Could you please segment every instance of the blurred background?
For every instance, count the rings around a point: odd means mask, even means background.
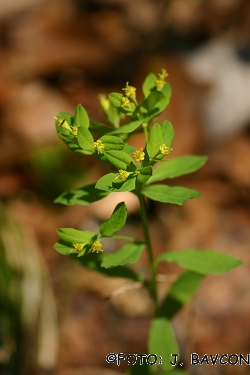
[[[205,279],[192,302],[176,316],[173,323],[186,371],[192,375],[249,374],[248,366],[190,366],[190,353],[240,353],[247,355],[250,345],[250,330],[248,326],[250,314],[250,46],[250,0],[0,0],[0,375],[118,375],[124,373],[125,367],[118,368],[104,361],[109,352],[146,353],[146,344],[152,308],[148,295],[142,290],[128,290],[123,293],[116,293],[126,282],[122,279],[109,279],[86,270],[53,250],[58,226],[96,231],[100,222],[108,217],[117,201],[126,200],[130,214],[124,233],[138,237],[142,236],[137,205],[132,195],[110,195],[99,205],[63,207],[52,203],[61,192],[95,182],[104,172],[98,163],[70,152],[56,136],[53,117],[60,111],[74,113],[74,108],[79,102],[85,107],[92,121],[106,121],[99,106],[98,94],[121,90],[127,81],[137,87],[138,97],[142,96],[140,89],[144,78],[149,72],[160,73],[162,67],[167,70],[173,91],[171,104],[160,118],[172,121],[176,134],[171,157],[187,154],[207,154],[210,158],[205,168],[191,176],[180,178],[173,183],[195,188],[202,193],[203,198],[187,202],[183,207],[157,204],[149,204],[150,218],[155,255],[169,249],[210,248],[231,254],[244,261],[245,265],[223,276],[210,276]],[[176,266],[164,265],[158,272],[167,275],[158,285],[161,298],[181,270]],[[143,256],[135,267],[139,271],[148,273],[147,259]],[[111,252],[116,245],[106,242],[105,248]]]

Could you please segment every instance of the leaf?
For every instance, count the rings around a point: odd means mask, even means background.
[[[99,135],[97,136],[102,136],[111,133],[113,130],[113,128],[111,128],[101,123],[91,121],[90,123],[89,130],[93,133]]]
[[[108,219],[101,224],[99,231],[103,238],[104,237],[111,237],[117,232],[123,228],[126,222],[127,214],[127,210],[126,206],[124,202],[120,202],[115,208],[112,214],[109,219]]]
[[[153,91],[148,97],[142,104],[141,108],[141,112],[146,121],[150,122],[151,120],[159,114],[166,108],[167,104],[167,100],[165,96],[159,91]]]
[[[76,107],[75,113],[74,120],[75,125],[80,126],[82,126],[86,128],[89,128],[90,123],[88,115],[86,111],[81,104],[78,104]]]
[[[164,142],[162,135],[162,133],[161,128],[159,124],[155,123],[150,129],[150,131],[148,141],[146,146],[149,157],[152,159],[159,153],[159,149],[160,147]]]
[[[104,143],[105,147],[105,153],[106,151],[117,150],[121,150],[124,148],[124,144],[121,138],[117,136],[107,135],[105,135],[100,138],[100,140]]]
[[[146,99],[150,93],[156,90],[156,86],[155,82],[157,79],[156,75],[152,73],[150,73],[145,79],[143,83],[142,88],[143,94],[145,95]]]
[[[166,107],[169,104],[172,93],[172,90],[170,84],[167,82],[166,82],[162,89],[161,90],[161,91],[164,95],[166,98],[166,104],[167,102]]]
[[[168,319],[162,317],[158,317],[152,319],[149,335],[148,348],[148,352],[156,354],[158,358],[161,357],[162,363],[162,368],[165,370],[172,370],[173,368],[170,362],[172,353],[179,353],[179,349],[170,323]]]
[[[86,244],[90,242],[95,233],[87,231],[84,232],[82,231],[71,228],[61,228],[57,230],[57,233],[60,238],[61,239],[66,242],[73,243],[73,242],[82,244]]]
[[[136,179],[136,177],[132,175],[131,177],[131,175],[124,181],[116,180],[117,174],[115,173],[109,173],[100,178],[97,182],[95,186],[98,189],[107,191],[112,192],[120,192],[131,191],[135,189]]]
[[[145,243],[130,243],[125,245],[121,248],[121,249],[114,253],[105,255],[102,262],[101,266],[105,268],[116,267],[114,266],[123,265],[129,263],[134,263],[139,259],[142,252],[145,247]]]
[[[69,246],[69,244],[63,241],[59,241],[54,245],[54,249],[60,253],[64,255],[69,255],[71,250],[73,249],[72,244]]]
[[[136,273],[136,272],[129,268],[125,266],[119,266],[108,269],[101,267],[101,263],[104,256],[103,254],[97,254],[92,252],[90,253],[83,256],[85,257],[75,258],[81,265],[86,267],[93,271],[101,273],[106,275],[110,277],[114,277],[125,278],[131,279],[135,281],[142,281],[146,278],[144,276]]]
[[[121,99],[122,94],[116,93],[110,93],[108,96],[110,101],[114,107],[119,108],[121,106],[121,102],[120,97]]]
[[[162,185],[158,184],[160,185],[155,185],[149,186],[143,189],[142,194],[153,200],[165,203],[168,203],[181,205],[190,199],[195,198],[201,197],[201,195],[198,191],[191,189],[183,187],[171,187],[166,185]]]
[[[58,135],[58,137],[62,139],[66,144],[69,148],[70,149],[75,152],[80,152],[82,153],[83,151],[79,145],[78,142],[77,137],[76,137],[72,135],[64,134],[59,132]]]
[[[148,180],[151,177],[152,173],[152,167],[150,166],[145,166],[147,167],[143,167],[139,169],[139,174],[137,176],[137,182],[142,185],[144,185]]]
[[[137,169],[136,165],[134,163],[133,159],[126,153],[122,151],[107,151],[109,152],[105,152],[104,154],[106,158],[115,168],[120,169],[134,171]]]
[[[201,168],[205,164],[207,160],[207,156],[199,156],[191,155],[189,156],[184,156],[173,158],[175,159],[168,160],[162,164],[156,169],[153,172],[153,176],[149,179],[148,183],[150,183],[164,180],[164,179],[177,177],[194,172]]]
[[[84,187],[67,192],[62,193],[61,195],[54,200],[54,203],[58,203],[66,205],[73,205],[78,204],[83,205],[87,205],[91,203],[95,202],[105,197],[109,194],[109,192],[103,191],[101,191],[95,188],[95,184],[91,184]]]
[[[135,149],[133,146],[126,144],[125,145],[122,151],[130,155],[132,153],[136,150]]]
[[[191,271],[185,270],[177,279],[172,285],[167,294],[165,298],[161,304],[159,311],[159,315],[164,316],[170,319],[186,304],[187,304],[194,294],[204,277],[204,275]]]
[[[118,127],[120,122],[120,114],[118,108],[116,108],[110,101],[109,108],[105,110],[104,109],[104,113],[109,122],[115,127]]]
[[[142,120],[138,120],[122,126],[117,129],[113,130],[112,133],[113,134],[125,134],[133,132],[136,129],[142,124]]]
[[[174,129],[170,121],[166,120],[160,124],[162,130],[162,134],[164,141],[165,145],[171,148],[172,143],[174,138]]]
[[[207,249],[202,251],[193,249],[188,249],[180,251],[172,251],[163,253],[157,258],[157,262],[166,261],[170,262],[174,262],[186,269],[192,271],[202,274],[219,274],[224,273],[237,267],[241,265],[242,261],[239,260],[230,255],[212,250]]]
[[[94,140],[91,133],[90,132],[86,127],[82,126],[80,126],[77,134],[78,142],[80,146],[86,154],[93,154],[94,152],[93,146]]]

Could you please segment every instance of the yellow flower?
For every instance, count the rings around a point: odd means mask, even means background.
[[[135,99],[135,96],[136,88],[132,86],[129,86],[128,81],[126,84],[126,87],[121,90],[124,90],[125,91],[125,95],[129,98],[133,100]]]
[[[136,161],[140,161],[144,160],[145,154],[142,150],[143,149],[139,150],[138,150],[133,153],[133,155]]]
[[[165,69],[162,69],[162,73],[157,75],[159,78],[155,81],[156,87],[158,91],[161,91],[164,86],[166,83],[165,81],[168,76],[168,74]]]
[[[94,150],[98,152],[99,155],[100,153],[103,154],[104,152],[105,145],[104,144],[101,140],[98,140],[92,144],[94,145],[92,146]]]
[[[128,177],[129,176],[129,172],[128,172],[124,170],[119,170],[119,172],[116,177],[116,179],[119,178],[120,180],[125,181]]]
[[[165,145],[167,144],[162,144],[159,149],[160,149],[161,154],[165,155],[169,154],[169,152],[173,149],[167,146]]]
[[[72,244],[74,248],[75,249],[71,249],[70,252],[71,253],[80,253],[83,249],[84,245],[79,243],[75,243],[73,242]]]
[[[72,126],[72,130],[71,130],[73,135],[76,136],[77,136],[78,132],[78,127],[79,126],[76,125]]]
[[[102,245],[98,240],[94,242],[92,246],[92,252],[97,252],[95,253],[103,252]]]
[[[121,107],[125,108],[123,107],[127,107],[130,103],[130,99],[129,101],[128,97],[121,96],[120,98],[121,106]]]
[[[99,94],[98,96],[100,103],[101,106],[104,111],[107,111],[109,109],[110,103],[109,99],[107,98],[105,94]]]

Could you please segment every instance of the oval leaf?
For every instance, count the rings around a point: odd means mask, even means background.
[[[181,205],[190,199],[195,198],[201,197],[201,195],[198,191],[191,189],[183,187],[172,187],[165,185],[154,185],[152,186],[146,187],[142,192],[144,195],[153,200],[165,203],[168,203]]]
[[[159,152],[159,149],[160,147],[164,142],[160,125],[156,123],[150,129],[150,131],[148,141],[146,146],[148,155],[152,160]]]
[[[107,191],[112,192],[120,192],[131,191],[135,189],[136,179],[136,177],[132,175],[128,177],[125,181],[119,181],[116,179],[117,175],[116,173],[109,173],[100,178],[97,182],[95,186],[98,189]]]
[[[165,318],[161,317],[153,318],[151,325],[149,335],[148,352],[156,354],[158,358],[161,356],[162,364],[162,368],[165,370],[169,370],[173,369],[172,365],[170,364],[170,360],[174,358],[170,355],[173,353],[179,353],[179,349],[171,326],[170,321]]]
[[[79,145],[83,150],[87,154],[92,154],[94,153],[93,144],[94,140],[91,133],[90,132],[86,127],[82,126],[80,126],[78,130],[77,136]]]
[[[155,83],[157,79],[156,75],[152,73],[150,73],[145,79],[142,86],[142,90],[145,97],[149,97],[148,96],[151,92],[156,91],[156,83]]]
[[[122,229],[126,222],[127,214],[127,210],[126,206],[124,202],[120,202],[115,208],[112,214],[109,219],[108,219],[104,222],[102,224],[99,231],[103,238],[104,237],[111,237],[115,233]]]
[[[54,200],[54,203],[58,203],[66,205],[73,205],[78,204],[83,205],[87,205],[91,203],[95,202],[105,197],[110,193],[106,191],[102,191],[95,188],[95,184],[91,184],[84,187],[67,192],[62,193],[61,195]]]
[[[74,119],[74,121],[75,125],[80,126],[82,126],[86,128],[89,128],[90,123],[88,115],[86,111],[82,105],[80,104],[76,106],[75,114]]]
[[[166,120],[160,124],[162,130],[162,134],[164,141],[164,142],[167,146],[171,148],[172,143],[174,138],[174,129],[170,121]]]
[[[138,168],[136,166],[134,163],[133,159],[126,153],[122,151],[107,151],[109,152],[105,152],[104,154],[106,158],[112,165],[118,169],[120,169],[134,171]]]
[[[183,156],[168,160],[162,164],[156,169],[153,172],[153,176],[149,179],[148,183],[156,182],[161,181],[168,178],[173,178],[177,177],[194,172],[201,168],[205,164],[207,160],[207,156],[202,156],[191,155],[187,156]]]
[[[142,252],[145,247],[145,243],[132,243],[124,245],[120,250],[112,254],[108,254],[104,256],[103,261],[101,265],[102,267],[107,268],[113,267],[126,264],[129,263],[134,263],[139,259]]]
[[[73,228],[61,228],[57,230],[57,233],[58,235],[63,241],[71,243],[75,242],[76,243],[85,244],[89,243],[92,238],[95,234],[95,233],[87,231],[83,232],[84,231],[77,230]]]
[[[124,148],[124,144],[121,138],[117,136],[107,135],[105,135],[100,138],[100,140],[104,143],[105,147],[105,153],[106,151],[115,150],[121,150]]]
[[[241,265],[242,261],[239,260],[230,255],[212,250],[203,250],[203,251],[192,249],[187,249],[180,251],[172,251],[163,253],[157,258],[157,262],[165,261],[174,262],[178,264],[184,268],[202,274],[219,274],[224,273],[237,267]]]

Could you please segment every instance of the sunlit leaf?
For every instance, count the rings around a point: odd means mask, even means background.
[[[125,245],[119,250],[114,253],[105,255],[102,262],[102,267],[107,268],[114,267],[119,265],[123,265],[129,263],[134,263],[139,259],[142,252],[145,247],[145,244],[141,243],[130,243]]]
[[[126,206],[124,202],[120,202],[115,208],[112,214],[109,219],[108,219],[102,223],[99,230],[100,234],[104,237],[110,237],[114,235],[117,232],[122,229],[126,222],[127,214],[127,210]]]
[[[105,197],[110,193],[106,191],[102,191],[95,188],[95,184],[91,184],[84,187],[79,188],[71,191],[62,193],[61,195],[54,200],[54,203],[58,203],[66,205],[73,205],[78,204],[83,205],[87,205],[94,202],[99,200]]]
[[[201,168],[207,161],[207,156],[202,156],[190,155],[188,156],[183,156],[168,160],[155,169],[152,176],[149,180],[148,183],[156,182],[161,181],[168,178],[173,178],[177,177],[194,172]]]
[[[85,127],[84,126],[80,126],[78,130],[77,136],[79,145],[83,150],[87,154],[92,154],[94,153],[93,144],[94,140],[92,135],[89,130]]]
[[[179,349],[169,320],[165,318],[161,317],[157,317],[152,319],[149,335],[148,352],[156,354],[158,358],[161,357],[162,363],[161,367],[165,370],[172,370],[173,368],[169,361],[174,358],[170,356],[173,353],[179,353]],[[157,364],[153,365],[157,367]]]
[[[242,261],[239,260],[230,255],[212,250],[208,249],[203,251],[194,249],[188,249],[180,251],[171,251],[162,253],[157,259],[157,262],[165,261],[172,262],[176,263],[188,270],[196,272],[202,274],[219,274],[224,273],[237,267],[241,265]]]
[[[149,186],[143,189],[142,193],[149,198],[153,200],[165,203],[168,203],[181,205],[190,199],[195,198],[201,197],[201,195],[198,191],[191,189],[183,187],[171,187],[166,185],[162,185],[158,184],[160,185],[155,185]]]
[[[115,168],[120,169],[132,171],[135,171],[137,168],[132,158],[126,153],[122,151],[109,151],[104,154],[106,158]]]
[[[92,238],[95,234],[95,233],[88,231],[84,231],[77,230],[73,228],[61,228],[57,230],[57,233],[60,238],[61,239],[66,242],[73,243],[73,242],[83,244],[89,243]]]
[[[95,186],[98,189],[107,191],[112,192],[120,192],[131,191],[135,189],[136,179],[136,177],[132,175],[128,177],[125,181],[121,181],[117,179],[117,174],[115,173],[109,173],[100,178],[97,182]]]
[[[89,125],[90,123],[88,115],[86,111],[81,104],[80,104],[76,106],[74,120],[74,124],[78,126],[82,126],[86,128],[89,128]]]

